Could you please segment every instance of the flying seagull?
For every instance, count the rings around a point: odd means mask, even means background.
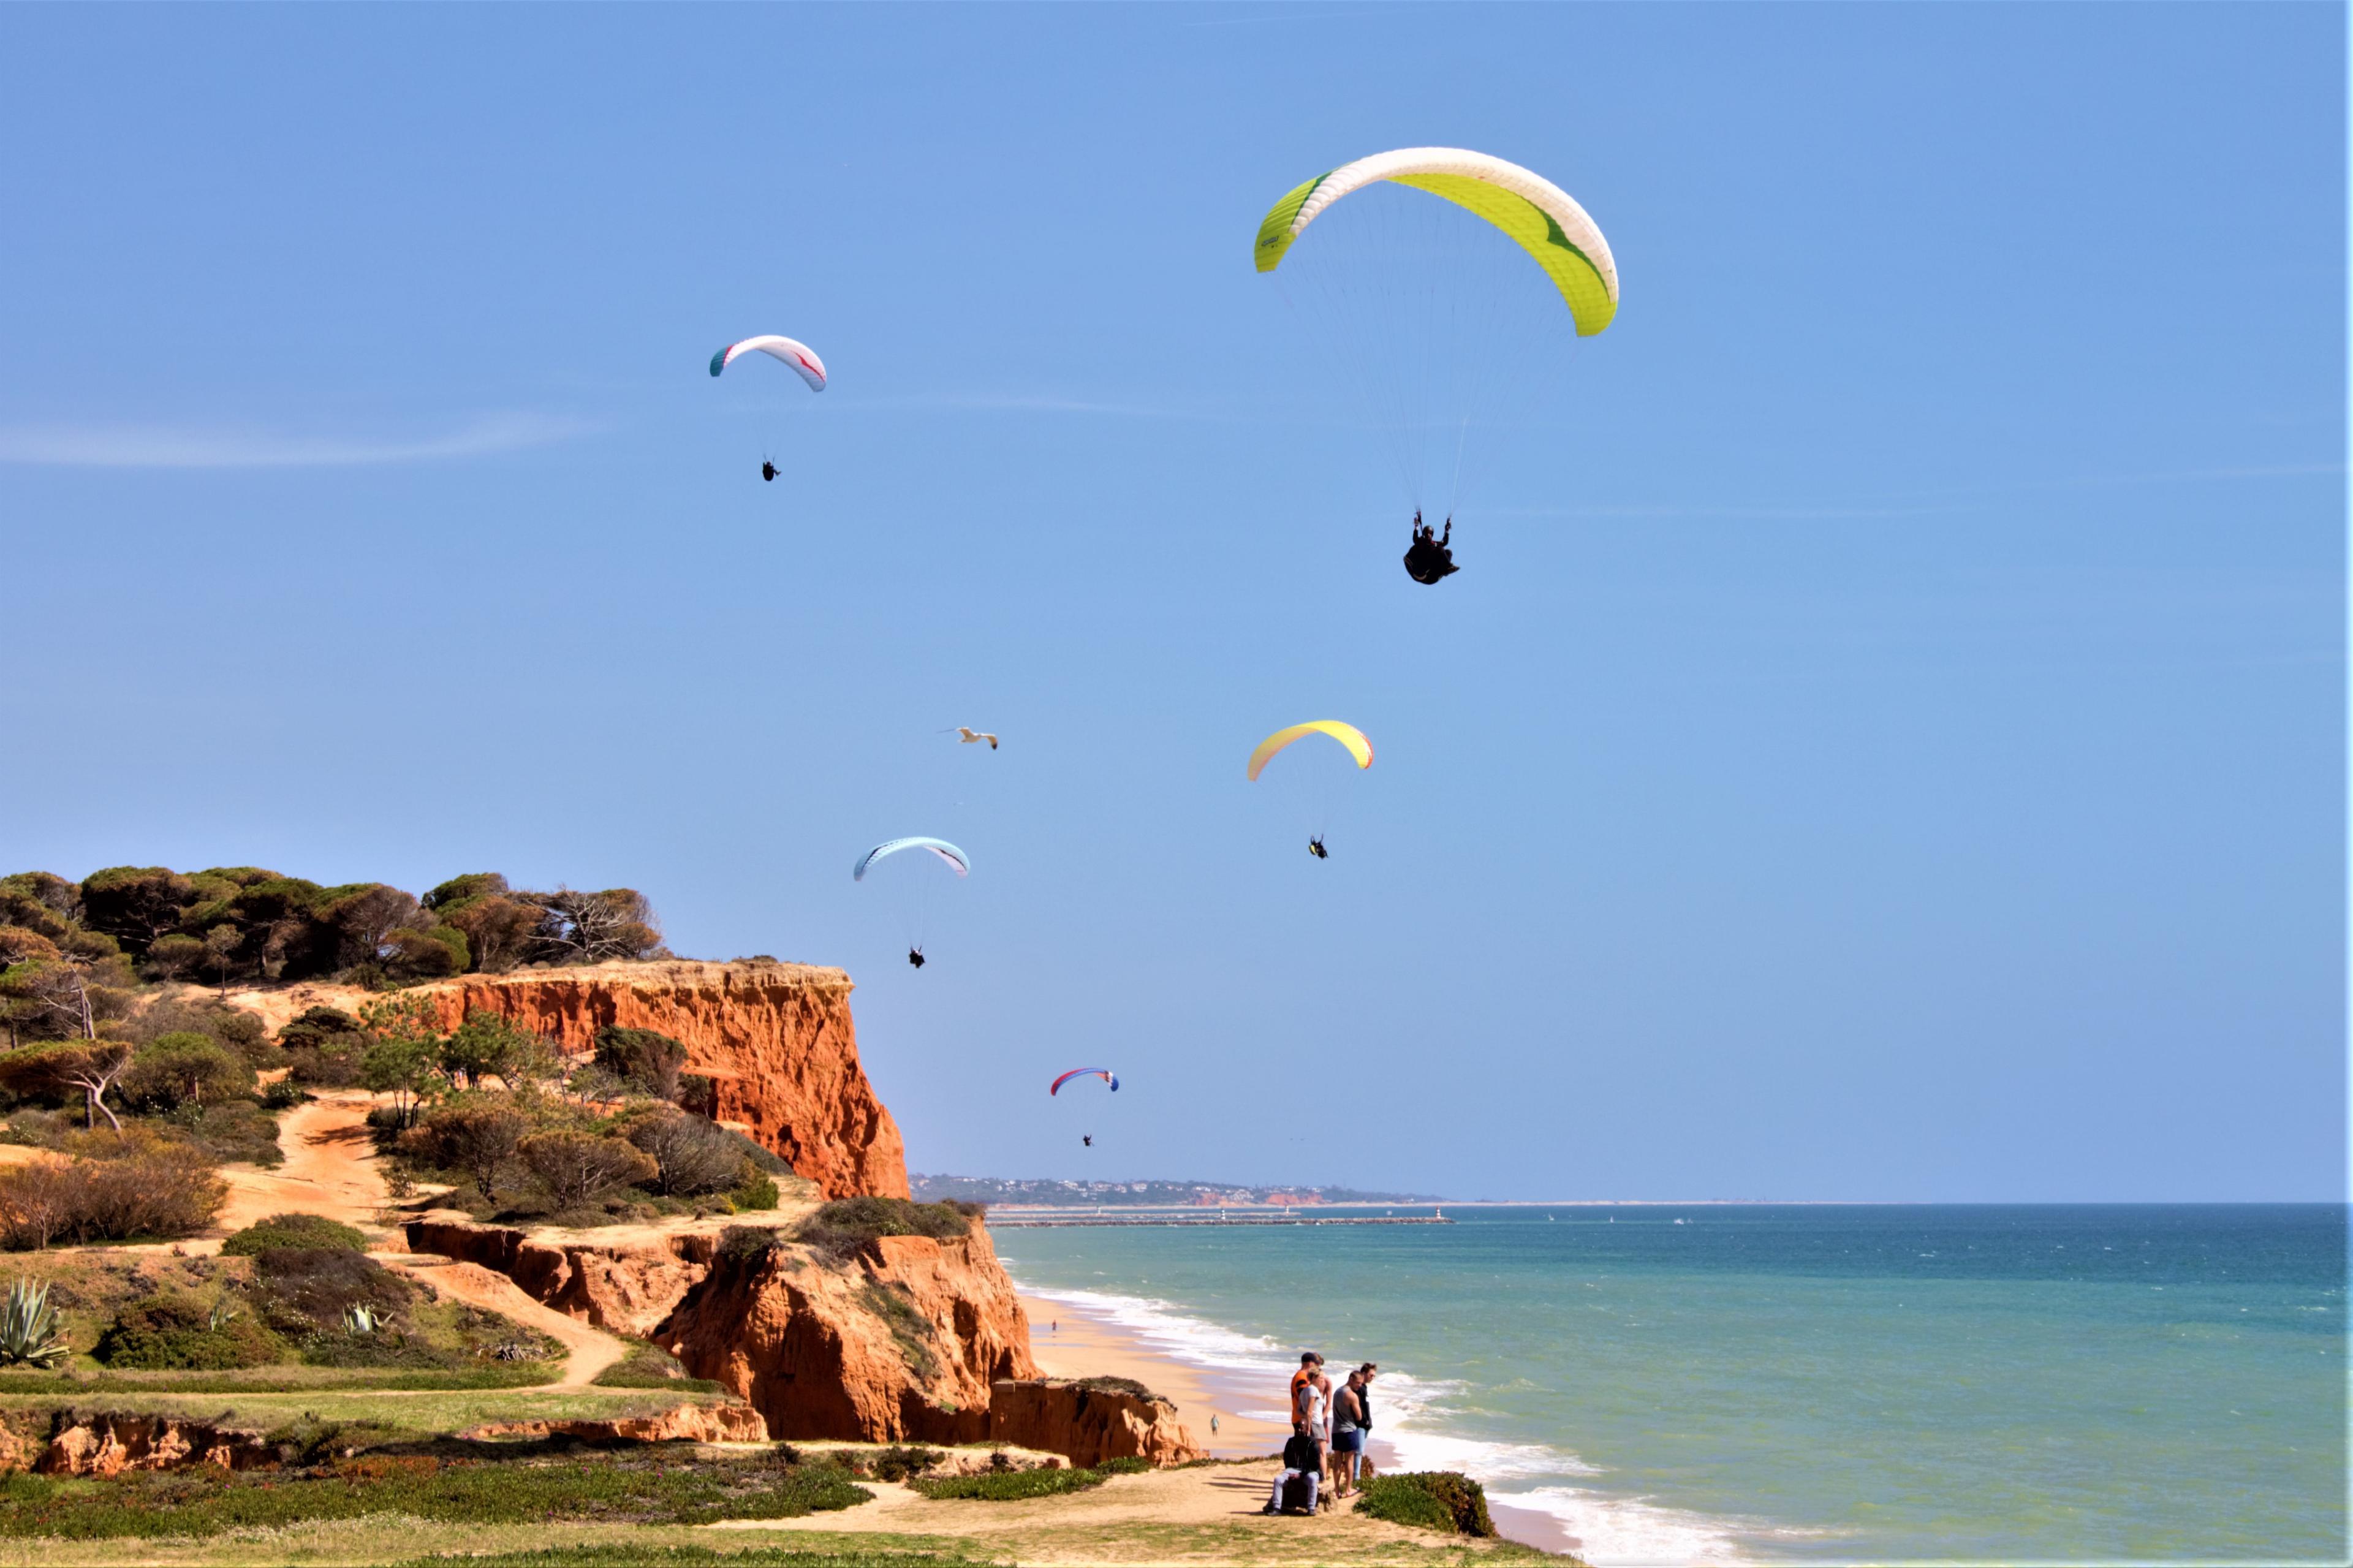
[[[966,726],[956,726],[956,732],[964,744],[986,741],[993,751],[998,748],[998,737],[994,733],[976,731]]]

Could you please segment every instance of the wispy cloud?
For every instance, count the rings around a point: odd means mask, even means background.
[[[0,426],[0,463],[113,468],[255,468],[381,465],[464,458],[554,444],[586,434],[596,426],[586,420],[526,412],[484,415],[442,434],[401,437],[302,434],[240,428],[164,426],[43,424]]]
[[[946,392],[902,395],[886,395],[842,400],[845,406],[866,411],[892,411],[931,409],[1015,413],[1060,413],[1145,419],[1220,422],[1240,417],[1231,410],[1109,401],[1060,395],[978,392]]]

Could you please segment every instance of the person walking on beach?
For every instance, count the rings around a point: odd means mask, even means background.
[[[1327,1458],[1329,1494],[1335,1498],[1345,1496],[1355,1489],[1363,1447],[1367,1412],[1361,1394],[1365,1373],[1361,1369],[1351,1373],[1332,1399],[1330,1447]]]

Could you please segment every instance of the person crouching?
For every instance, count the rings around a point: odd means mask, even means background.
[[[1296,1431],[1286,1442],[1282,1454],[1284,1467],[1275,1478],[1269,1500],[1261,1513],[1272,1515],[1287,1511],[1287,1504],[1313,1517],[1316,1512],[1323,1451],[1313,1436]]]

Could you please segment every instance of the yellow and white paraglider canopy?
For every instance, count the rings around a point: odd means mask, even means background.
[[[1360,770],[1371,767],[1374,751],[1368,738],[1356,727],[1339,721],[1307,721],[1282,729],[1266,737],[1251,752],[1247,768],[1247,778],[1254,783],[1270,759],[1293,743],[1312,734],[1324,734],[1339,742],[1348,752]]]
[[[1451,147],[1410,147],[1356,159],[1293,186],[1264,214],[1254,237],[1253,265],[1270,279],[1383,453],[1394,463],[1406,509],[1389,523],[1401,545],[1414,512],[1442,534],[1449,517],[1460,523],[1504,450],[1523,448],[1511,471],[1521,485],[1560,472],[1560,435],[1573,435],[1582,421],[1558,406],[1579,341],[1600,334],[1614,322],[1620,304],[1619,264],[1599,226],[1576,198],[1540,173],[1486,153]]]
[[[1607,240],[1583,207],[1564,191],[1539,174],[1500,158],[1464,149],[1427,147],[1398,150],[1356,160],[1299,184],[1276,203],[1261,222],[1254,248],[1256,268],[1261,272],[1274,271],[1298,237],[1334,203],[1369,185],[1387,181],[1427,191],[1477,215],[1510,237],[1546,271],[1568,306],[1580,335],[1599,334],[1614,320],[1619,300],[1617,268]]]

